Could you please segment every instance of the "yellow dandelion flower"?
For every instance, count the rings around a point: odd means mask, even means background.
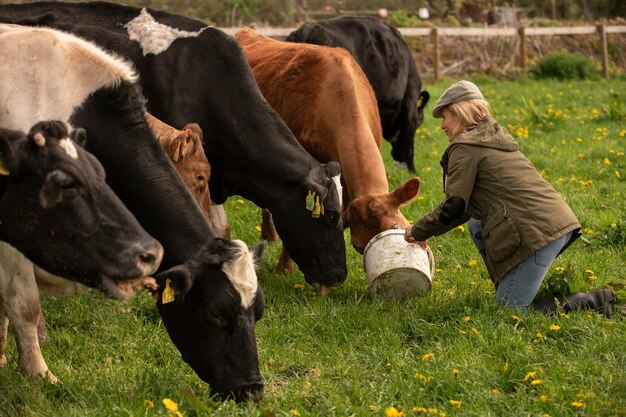
[[[468,264],[469,266],[473,266],[477,265],[478,261],[474,259],[473,259],[469,261]]]
[[[456,264],[454,268],[456,269],[454,270],[461,270],[462,268],[463,267],[459,264]]]
[[[147,408],[152,408],[154,407],[154,403],[151,400],[147,399],[145,400],[144,401],[144,406]]]
[[[441,273],[442,271],[443,270],[439,268],[435,268],[435,272],[437,273]]]
[[[456,377],[460,374],[460,370],[457,369],[453,369],[452,372],[455,377]]]
[[[503,370],[504,372],[508,372],[510,368],[509,364],[507,363],[509,362],[505,362],[505,364],[503,366]]]
[[[617,170],[616,171],[615,169],[614,174],[617,178],[620,178],[620,172]]]
[[[392,407],[387,408],[385,411],[385,416],[388,417],[404,417],[405,415],[405,413],[401,411],[400,411],[395,407],[392,406]]]
[[[428,361],[432,359],[433,359],[434,355],[433,353],[429,353],[422,355],[422,361]]]
[[[430,172],[432,171],[432,167],[427,167],[423,170],[425,170],[425,172]]]
[[[520,321],[520,318],[518,316],[514,315],[512,317],[513,322],[514,321]]]
[[[261,232],[262,229],[261,226],[257,225],[255,227],[255,231],[257,232]]]
[[[568,318],[570,317],[565,313],[560,313],[560,316],[567,319]]]
[[[418,413],[426,413],[427,411],[427,409],[423,407],[413,407],[412,410],[413,412]]]
[[[578,153],[578,158],[580,159],[584,159],[585,155],[584,153]]]
[[[531,385],[538,385],[542,384],[542,381],[538,379],[534,379],[536,380],[531,381]]]
[[[460,231],[458,232],[463,232],[465,231],[465,227],[462,225],[460,225],[456,227],[456,230]]]
[[[575,401],[571,403],[572,406],[576,408],[580,408],[584,407],[585,404],[581,402],[577,401]]]
[[[556,331],[560,330],[560,326],[555,324],[551,324],[553,325],[550,325],[550,330],[555,331]]]
[[[464,330],[460,329],[459,332],[459,334],[464,335],[468,333]]]
[[[426,198],[425,197],[421,195],[420,194],[417,198],[417,200],[422,201]],[[411,224],[414,224],[414,221],[413,220],[409,220],[410,225]]]
[[[479,334],[479,331],[474,327],[472,327],[471,330],[473,333],[478,334]]]
[[[548,400],[548,396],[546,395],[541,395],[539,398],[540,401],[544,403],[546,403]]]
[[[593,270],[587,269],[584,271],[586,274],[592,275],[595,273],[592,271]]]
[[[471,319],[471,317],[469,316],[465,316],[463,319],[464,322],[469,322]]]
[[[499,389],[495,388],[494,388],[491,390],[491,394],[494,396],[498,396],[502,393],[501,392]]]
[[[556,266],[555,271],[561,273],[565,271],[565,268],[561,267],[557,267]]]
[[[303,284],[296,283],[298,284],[294,284],[294,289],[300,290],[304,288]]]
[[[526,374],[524,378],[524,381],[528,381],[530,379],[535,377],[537,373],[536,371],[531,371]]]
[[[178,406],[175,402],[168,398],[164,398],[162,401],[163,404],[167,410],[172,411],[176,411],[178,410]]]
[[[539,338],[543,338],[545,337],[542,332],[539,332],[535,335]]]
[[[449,400],[449,403],[459,409],[461,408],[461,403],[463,402],[456,400]]]
[[[297,417],[301,415],[296,409],[290,409],[290,414],[291,414]]]
[[[236,202],[241,205],[242,205],[246,202],[242,199],[237,199]]]
[[[603,159],[603,163],[606,165],[611,165],[611,162],[609,158],[606,157]]]
[[[442,411],[443,412],[439,412],[438,417],[446,417],[447,415],[446,413]]]

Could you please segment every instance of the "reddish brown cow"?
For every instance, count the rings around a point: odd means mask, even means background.
[[[211,168],[203,149],[203,133],[199,125],[192,123],[186,124],[181,131],[147,113],[150,124],[166,153],[173,163],[177,171],[201,208],[203,213],[218,236],[230,239],[230,228],[227,222],[222,206],[212,207],[208,185],[210,177]]]
[[[235,37],[243,48],[257,82],[264,96],[285,122],[308,152],[321,162],[338,161],[342,169],[342,181],[347,189],[342,217],[345,227],[350,227],[352,244],[360,254],[372,237],[384,230],[409,227],[409,223],[399,210],[399,206],[408,203],[418,195],[420,182],[419,178],[412,178],[390,193],[384,165],[380,151],[382,132],[375,95],[364,73],[350,54],[345,49],[278,41],[261,35],[249,28],[243,26]]]

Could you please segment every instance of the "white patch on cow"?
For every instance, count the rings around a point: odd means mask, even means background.
[[[342,196],[343,189],[341,183],[340,175],[335,175],[337,176],[332,177],[333,182],[335,183],[339,199],[340,206],[339,213],[343,212],[343,194]]]
[[[64,138],[59,141],[59,146],[73,159],[78,159],[78,153],[76,148],[72,141],[68,138]]]
[[[242,240],[232,240],[239,248],[238,252],[231,261],[226,262],[223,267],[224,272],[241,297],[241,306],[245,309],[251,306],[258,288],[258,283],[253,256],[249,251],[247,245]]]
[[[130,21],[124,26],[127,30],[130,39],[136,41],[141,45],[144,56],[151,54],[157,55],[167,50],[176,39],[194,37],[198,36],[204,29],[194,32],[176,29],[158,22],[144,8],[138,16]]]

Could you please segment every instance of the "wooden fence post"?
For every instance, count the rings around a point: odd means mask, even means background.
[[[522,74],[527,74],[527,61],[526,44],[525,27],[521,26],[518,30],[519,37],[520,41],[520,48],[519,52],[520,56],[520,65]]]
[[[439,32],[437,27],[432,28],[432,34],[434,46],[434,79],[436,80],[440,78],[440,49]]]
[[[609,68],[608,49],[607,36],[606,32],[606,28],[604,24],[601,24],[596,27],[600,36],[601,41],[602,57],[602,62],[603,74],[605,78],[609,78]]]

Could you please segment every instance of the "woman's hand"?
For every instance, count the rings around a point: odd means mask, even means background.
[[[427,240],[421,241],[416,241],[412,234],[412,227],[409,227],[405,229],[405,233],[404,237],[407,242],[410,243],[416,243],[425,249],[428,245],[428,244]]]

